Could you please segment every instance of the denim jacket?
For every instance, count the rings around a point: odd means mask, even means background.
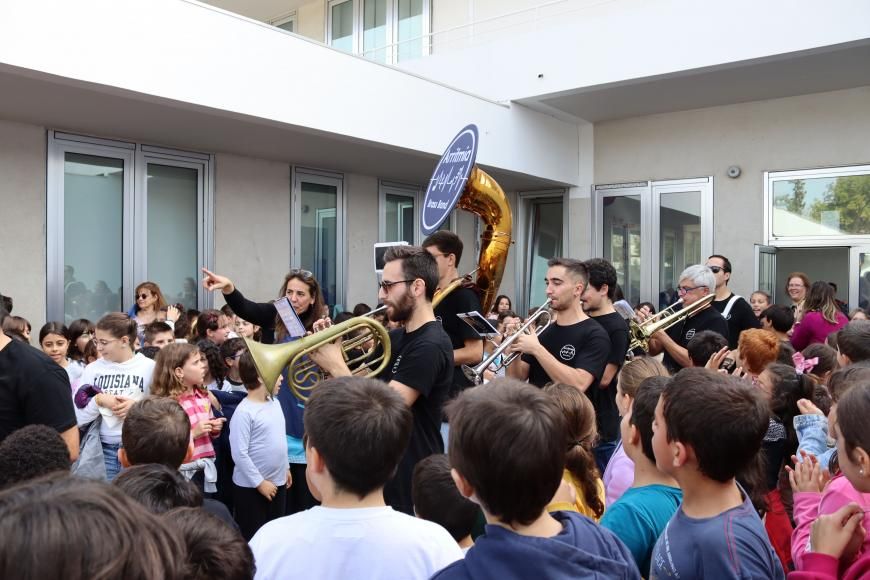
[[[830,460],[837,448],[828,446],[828,421],[825,416],[816,414],[798,415],[793,418],[793,424],[799,440],[799,444],[797,456],[800,457],[800,450],[813,454],[818,460],[822,468],[829,469]]]

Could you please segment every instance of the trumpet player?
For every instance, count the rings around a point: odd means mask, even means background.
[[[692,367],[692,362],[686,347],[689,341],[698,333],[705,330],[717,332],[727,339],[729,335],[727,322],[718,311],[708,305],[664,331],[657,332],[651,336],[649,343],[649,354],[654,356],[664,352],[663,363],[672,374],[683,368]],[[716,281],[714,274],[708,266],[699,264],[687,267],[680,275],[677,291],[684,308],[689,306],[709,295],[715,293]]]
[[[572,385],[584,392],[591,388],[597,389],[611,346],[607,332],[583,311],[580,300],[587,285],[587,271],[582,261],[566,258],[553,258],[548,261],[548,268],[545,280],[547,298],[551,300],[550,307],[555,317],[555,323],[541,333],[540,337],[533,332],[516,337],[509,350],[523,354],[508,367],[508,375],[541,387],[550,382],[558,382]]]

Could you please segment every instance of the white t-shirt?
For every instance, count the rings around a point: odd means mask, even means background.
[[[155,362],[138,352],[129,360],[123,363],[114,363],[101,358],[86,367],[79,380],[79,386],[92,385],[100,388],[103,393],[139,400],[150,393],[150,387]],[[110,409],[97,406],[93,397],[84,409],[75,408],[79,427],[89,424],[101,413],[102,421],[100,430],[101,440],[106,443],[120,443],[123,420],[115,417]]]
[[[256,533],[250,543],[255,559],[257,580],[278,579],[353,578],[357,580],[426,579],[453,562],[463,557],[462,551],[446,530],[439,525],[398,512],[389,507],[346,509],[317,507],[269,522]]]

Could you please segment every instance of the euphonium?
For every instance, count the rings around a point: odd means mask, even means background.
[[[311,362],[307,355],[318,348],[343,336],[361,330],[371,334],[365,336],[365,342],[372,337],[381,344],[381,352],[377,357],[369,359],[367,354],[348,360],[348,353],[362,344],[361,337],[352,337],[342,342],[342,350],[351,370],[370,369],[364,376],[373,377],[382,372],[388,365],[391,353],[388,331],[378,322],[368,317],[360,316],[330,327],[292,342],[274,345],[265,345],[245,338],[245,342],[252,355],[258,372],[268,392],[272,395],[277,380],[284,368],[288,368],[288,387],[301,401],[307,401],[311,392],[323,378],[321,371]]]
[[[639,348],[647,352],[649,351],[649,338],[657,332],[666,330],[675,324],[699,311],[711,303],[715,299],[715,294],[709,294],[690,305],[677,310],[677,306],[682,304],[682,299],[642,322],[638,322],[633,319],[629,320],[631,342],[629,348],[629,352]]]
[[[503,190],[496,181],[479,167],[474,166],[456,207],[477,214],[486,226],[480,237],[480,249],[475,283],[481,292],[480,301],[484,316],[492,308],[503,274],[511,241],[512,221],[511,209]],[[437,292],[433,300],[433,308],[450,293],[464,283],[465,277],[454,280],[447,288]]]

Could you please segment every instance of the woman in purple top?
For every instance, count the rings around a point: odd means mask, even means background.
[[[848,323],[848,319],[840,310],[835,301],[834,289],[827,282],[819,281],[813,283],[805,302],[804,313],[800,321],[795,324],[791,340],[792,344],[796,350],[802,350],[811,343],[824,343],[829,334],[837,331]]]

